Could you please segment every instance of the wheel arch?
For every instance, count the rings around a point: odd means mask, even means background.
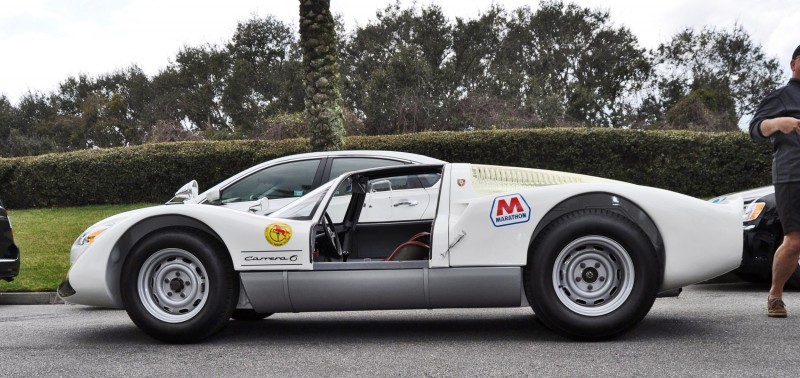
[[[151,217],[142,220],[130,227],[117,241],[110,254],[106,271],[106,284],[110,291],[116,305],[122,307],[120,284],[123,265],[130,252],[145,238],[152,233],[168,229],[185,229],[202,233],[215,240],[224,248],[229,260],[231,257],[226,245],[222,239],[213,229],[203,222],[194,218],[182,215],[171,214]]]
[[[566,199],[559,203],[549,210],[535,228],[528,247],[528,254],[532,253],[538,238],[543,230],[554,221],[564,215],[578,210],[590,208],[603,209],[622,215],[635,224],[644,232],[653,246],[662,269],[665,265],[665,255],[662,237],[654,221],[643,209],[634,202],[622,196],[607,192],[592,192],[590,193],[583,193]],[[531,260],[529,255],[527,261]]]

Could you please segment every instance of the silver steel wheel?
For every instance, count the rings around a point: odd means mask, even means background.
[[[603,236],[586,236],[573,241],[563,248],[555,260],[552,279],[554,289],[560,301],[573,312],[586,316],[598,316],[609,314],[623,304],[631,293],[635,277],[633,263],[628,252],[618,243],[613,240]]]
[[[149,257],[142,265],[139,271],[137,282],[138,291],[141,302],[150,315],[164,322],[171,323],[180,323],[193,318],[205,306],[208,296],[208,280],[206,271],[202,263],[193,254],[181,249],[169,248],[158,251]]]

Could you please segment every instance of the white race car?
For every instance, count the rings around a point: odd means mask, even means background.
[[[60,297],[70,303],[126,309],[134,323],[151,336],[167,342],[192,342],[208,337],[223,328],[230,319],[260,319],[279,312],[290,312],[531,306],[539,320],[554,331],[579,340],[615,337],[634,326],[647,314],[658,294],[724,274],[740,265],[742,242],[742,200],[735,195],[715,204],[668,191],[592,177],[552,171],[468,164],[401,165],[346,173],[268,216],[194,203],[157,206],[121,214],[98,223],[77,239],[68,276],[59,288]],[[430,218],[395,220],[413,200],[405,195],[419,187],[430,188]]]

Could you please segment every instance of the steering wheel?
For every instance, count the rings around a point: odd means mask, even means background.
[[[321,221],[326,238],[327,241],[330,245],[336,252],[339,257],[343,256],[342,248],[340,243],[339,238],[335,231],[332,221],[327,211],[322,218]]]

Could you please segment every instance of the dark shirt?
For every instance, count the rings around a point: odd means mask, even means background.
[[[800,182],[800,137],[797,132],[786,134],[778,130],[768,138],[761,133],[760,125],[763,120],[781,117],[792,117],[800,119],[800,79],[791,79],[787,85],[772,92],[761,101],[749,126],[750,137],[756,141],[763,141],[770,140],[773,145],[773,158],[772,171],[774,184],[793,182]]]

